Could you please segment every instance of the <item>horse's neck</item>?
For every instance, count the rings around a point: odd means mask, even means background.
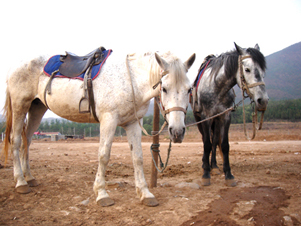
[[[215,79],[216,80],[212,82],[215,83],[216,88],[219,90],[219,96],[223,97],[224,96],[237,84],[237,73],[234,74],[229,77],[226,76],[224,71],[222,67],[222,70],[220,70]]]
[[[146,62],[148,62],[148,58],[146,57],[138,57],[135,59],[136,58],[130,60],[131,74],[132,84],[136,83],[138,90],[139,88],[139,94],[136,94],[137,98],[141,100],[142,104],[143,104],[149,101],[154,97],[158,96],[160,92],[160,90],[159,86],[155,89],[152,88],[150,84],[148,73],[149,68]]]

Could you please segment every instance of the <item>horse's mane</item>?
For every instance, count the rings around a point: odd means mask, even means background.
[[[211,55],[208,56],[205,59],[209,57],[210,56],[210,62],[207,67],[212,69],[211,70],[210,76],[215,77],[216,77],[219,71],[224,64],[224,69],[226,77],[229,78],[235,74],[237,72],[238,68],[238,60],[239,54],[236,50],[232,50],[234,51],[227,52],[220,55],[216,57]],[[266,69],[266,63],[265,58],[262,53],[258,50],[254,48],[250,48],[246,49],[247,54],[249,54],[254,62],[258,64],[263,71],[267,70]]]
[[[189,78],[187,78],[186,73],[186,69],[182,61],[176,56],[169,51],[167,53],[159,54],[169,65],[169,69],[168,67],[169,74],[173,74],[174,75],[170,77],[172,83],[175,84],[179,85],[184,84],[184,81]],[[149,75],[149,81],[151,86],[155,85],[161,78],[161,74],[162,70],[155,58],[155,54],[153,53],[148,53],[144,54],[150,56],[149,61],[149,65],[148,69]]]

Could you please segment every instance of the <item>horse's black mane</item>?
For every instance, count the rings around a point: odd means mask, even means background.
[[[245,51],[247,51],[252,58],[252,59],[255,63],[259,64],[260,68],[264,71],[265,71],[267,67],[266,64],[265,58],[262,53],[258,50],[254,48],[249,48]]]
[[[222,66],[224,65],[225,69],[225,73],[226,77],[230,78],[232,76],[237,72],[238,68],[238,61],[239,53],[235,50],[228,52],[222,54],[218,56],[210,55],[207,56],[204,61],[199,70],[200,71],[204,66],[209,59],[211,61],[210,62],[207,67],[212,69],[211,70],[211,76],[215,77]],[[246,51],[251,57],[254,62],[258,64],[263,71],[267,70],[266,69],[266,63],[265,58],[262,53],[258,50],[254,48],[250,48],[246,49]]]

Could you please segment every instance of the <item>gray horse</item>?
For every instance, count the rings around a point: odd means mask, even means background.
[[[193,99],[191,103],[196,121],[203,120],[222,112],[234,105],[235,95],[232,89],[237,83],[240,88],[245,87],[248,95],[255,105],[256,111],[265,111],[269,100],[263,80],[266,68],[266,61],[257,44],[254,48],[250,48],[244,49],[235,44],[235,51],[227,52],[216,57],[212,55],[207,56],[201,66],[197,77],[193,85]],[[218,169],[216,162],[216,147],[219,146],[223,157],[223,170],[225,174],[225,178],[227,186],[237,186],[231,171],[229,160],[229,140],[228,136],[231,120],[231,112],[229,111],[224,114],[204,122],[198,125],[198,129],[202,135],[204,147],[204,153],[202,159],[203,163],[202,167],[204,171],[202,178],[202,185],[210,185],[210,173],[211,169]],[[211,166],[209,162],[210,153],[212,150]]]

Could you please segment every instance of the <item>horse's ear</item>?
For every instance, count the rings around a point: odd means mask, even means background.
[[[239,54],[239,55],[243,55],[243,49],[234,42],[235,47],[237,51]]]
[[[254,48],[258,50],[259,52],[260,50],[260,48],[258,44],[256,44]]]
[[[190,57],[184,64],[187,70],[191,67],[195,60],[196,56],[195,52],[194,55],[193,53]]]
[[[160,66],[162,70],[163,69],[165,71],[169,70],[168,69],[168,63],[156,53],[155,52],[155,56],[156,60]]]

